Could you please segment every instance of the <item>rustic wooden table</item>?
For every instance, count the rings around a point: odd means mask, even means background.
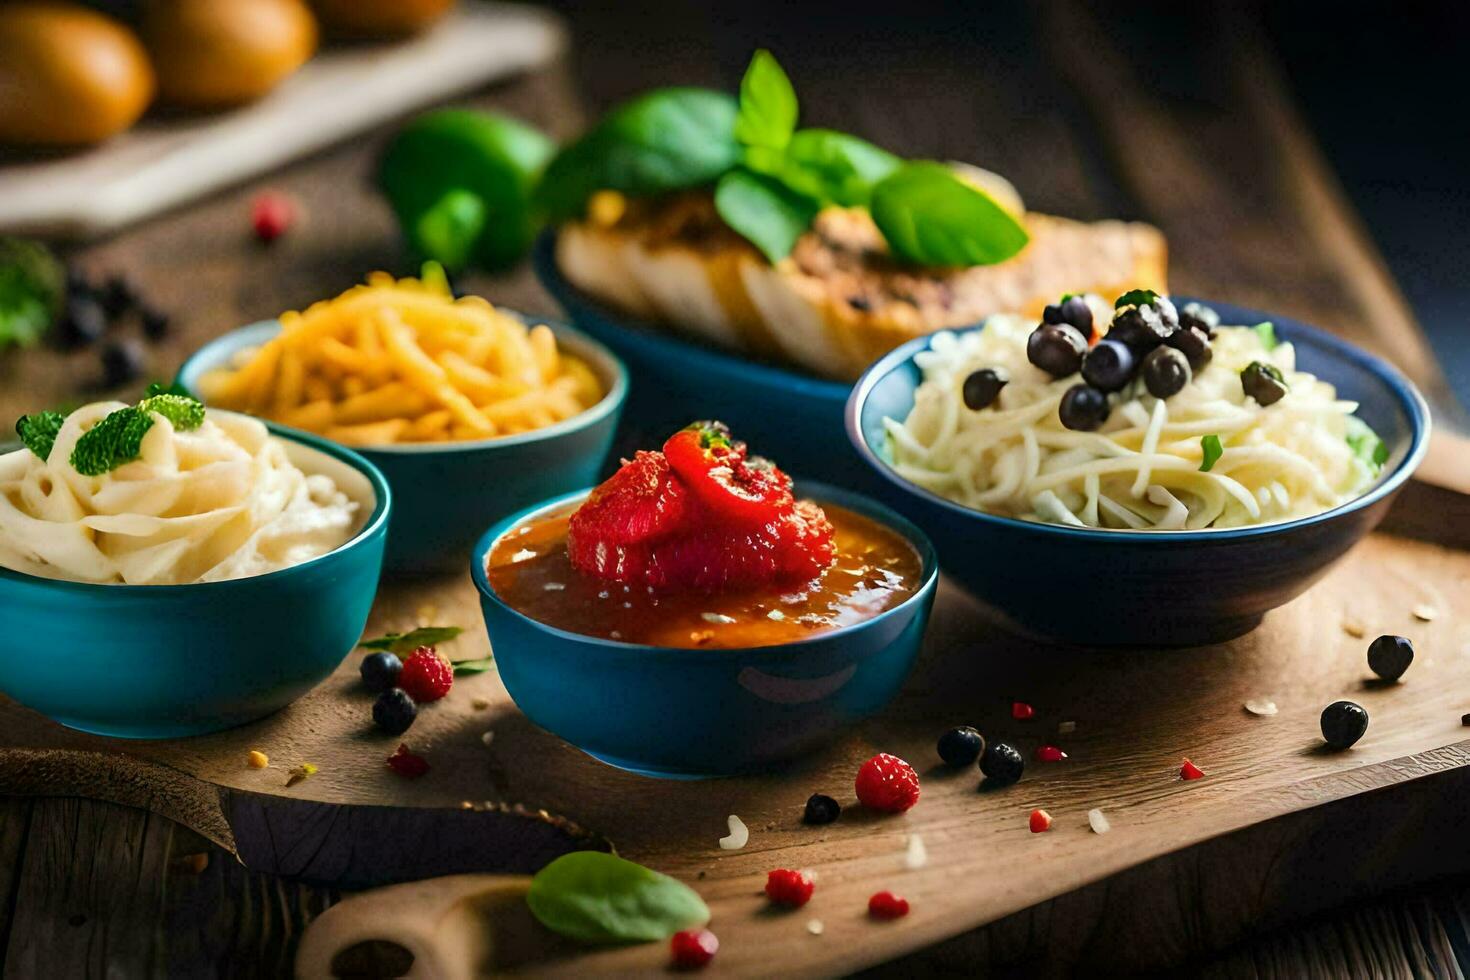
[[[1120,216],[1154,221],[1169,235],[1175,289],[1273,309],[1330,327],[1393,358],[1423,386],[1445,424],[1457,421],[1453,403],[1410,314],[1294,110],[1270,51],[1250,19],[1225,11],[1171,25],[1182,36],[1101,39],[1129,27],[1103,27],[1079,3],[1002,9],[945,30],[909,30],[897,14],[851,26],[836,12],[796,21],[771,3],[715,15],[689,5],[620,6],[616,13],[579,12],[572,24],[578,60],[475,97],[476,104],[512,111],[562,137],[577,131],[589,112],[652,85],[680,82],[733,86],[750,47],[766,42],[785,58],[811,123],[850,129],[917,155],[969,160],[1009,174],[1034,208],[1086,218]],[[0,936],[5,976],[283,974],[304,925],[339,897],[334,892],[246,871],[227,854],[159,816],[102,802],[0,798]],[[379,133],[76,252],[73,258],[92,274],[126,272],[156,304],[174,313],[175,333],[152,355],[151,376],[167,377],[186,353],[221,331],[336,292],[377,267],[403,268],[389,214],[368,186]],[[1210,976],[1361,974],[1455,976],[1469,959],[1470,883],[1452,879],[1272,933],[1192,966]],[[0,360],[0,417],[78,397],[96,367],[94,354],[38,351]],[[1045,908],[892,964],[890,970],[973,971],[978,963],[1026,970],[1017,932]],[[272,248],[259,247],[248,234],[248,199],[262,185],[285,189],[305,205],[302,224]],[[551,302],[523,268],[505,276],[472,276],[464,285],[516,307],[551,312]],[[1125,54],[1162,43],[1186,45],[1192,56],[1164,66]]]

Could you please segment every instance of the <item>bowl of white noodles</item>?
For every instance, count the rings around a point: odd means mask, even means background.
[[[847,432],[859,454],[886,481],[887,500],[941,543],[941,565],[979,599],[1026,631],[1085,645],[1186,645],[1223,641],[1254,628],[1266,613],[1304,591],[1377,524],[1426,451],[1428,411],[1415,387],[1391,365],[1329,334],[1289,319],[1229,305],[1130,293],[1114,306],[1091,296],[1079,324],[1098,323],[1090,338],[1050,314],[1051,324],[1000,315],[973,329],[938,333],[901,346],[873,365],[855,385],[847,406]],[[1158,333],[1138,340],[1145,318]],[[1194,324],[1196,337],[1173,336]]]
[[[4,622],[7,666],[0,678],[3,693],[69,727],[117,737],[164,738],[216,731],[263,717],[299,697],[332,673],[361,637],[380,576],[391,498],[382,474],[359,455],[325,440],[275,429],[251,417],[213,410],[182,396],[162,393],[133,405],[101,401],[65,414],[44,411],[24,417],[17,426],[25,445],[0,456],[0,622]]]

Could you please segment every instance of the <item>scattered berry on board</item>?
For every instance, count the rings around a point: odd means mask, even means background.
[[[769,872],[765,888],[765,894],[771,903],[793,908],[799,907],[809,902],[816,884],[806,872],[789,869],[776,869]]]
[[[1035,710],[1033,706],[1027,703],[1017,701],[1012,704],[1011,711],[1012,717],[1017,720],[1027,720],[1033,718],[1035,714]]]
[[[383,692],[375,701],[372,712],[374,722],[380,730],[392,735],[403,734],[413,723],[417,714],[417,706],[413,698],[403,690],[395,687]]]
[[[263,242],[269,243],[282,236],[291,226],[295,217],[295,206],[290,198],[278,192],[266,191],[256,196],[252,203],[251,216],[252,228],[256,237]]]
[[[1030,813],[1029,820],[1029,828],[1031,833],[1041,833],[1049,830],[1053,824],[1053,819],[1048,812],[1042,809],[1035,809]]]
[[[955,727],[941,735],[936,746],[938,754],[945,764],[952,767],[961,767],[975,764],[985,747],[985,741],[981,734],[972,726]]]
[[[453,666],[432,647],[422,646],[415,649],[404,662],[396,684],[420,704],[437,700],[448,694],[453,682]]]
[[[906,761],[886,753],[880,753],[866,761],[860,768],[855,781],[855,789],[858,799],[864,806],[884,812],[897,813],[906,811],[915,805],[921,795],[917,773]]]
[[[396,751],[386,759],[388,767],[403,778],[417,778],[427,773],[430,768],[428,761],[422,757],[411,752],[406,743],[400,743]]]
[[[1367,655],[1370,668],[1377,676],[1387,681],[1396,681],[1404,674],[1414,659],[1414,646],[1408,638],[1395,635],[1383,635],[1374,640],[1369,646]]]
[[[670,945],[672,963],[676,968],[688,970],[701,968],[707,965],[718,952],[719,942],[715,934],[706,929],[692,929],[675,933],[671,938]]]
[[[868,911],[870,916],[877,919],[890,920],[900,918],[908,914],[910,907],[908,901],[890,891],[884,890],[876,893],[871,896],[868,903]]]
[[[1186,781],[1196,780],[1202,778],[1205,774],[1199,767],[1187,758],[1183,760],[1180,771],[1180,779]]]
[[[1067,753],[1058,747],[1053,745],[1043,745],[1038,747],[1035,754],[1038,761],[1047,762],[1055,762],[1064,760],[1068,758]]]
[[[1006,786],[1019,781],[1024,770],[1024,760],[1020,752],[1011,744],[1000,742],[989,743],[981,758],[979,768],[986,778],[987,783],[994,786]]]
[[[811,825],[822,825],[829,824],[838,819],[841,811],[840,804],[832,797],[822,794],[813,794],[806,803],[803,815],[803,822]]]
[[[1342,700],[1330,704],[1323,710],[1320,721],[1323,738],[1331,748],[1342,750],[1349,748],[1359,740],[1367,730],[1370,716],[1362,706],[1350,701]]]
[[[402,663],[396,655],[388,652],[374,652],[364,657],[360,665],[360,673],[365,686],[372,692],[382,692],[396,685],[402,668]]]

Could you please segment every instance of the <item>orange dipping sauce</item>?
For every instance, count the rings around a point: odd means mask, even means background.
[[[514,528],[498,540],[487,559],[488,584],[502,600],[528,618],[574,633],[660,647],[721,649],[779,645],[868,620],[910,598],[924,581],[921,556],[900,534],[862,515],[828,503],[822,506],[834,528],[838,560],[816,580],[782,591],[762,590],[713,594],[699,591],[660,593],[586,575],[572,566],[566,547],[568,524],[574,505]]]

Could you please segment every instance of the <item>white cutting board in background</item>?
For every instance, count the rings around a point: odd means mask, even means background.
[[[545,64],[562,50],[566,35],[555,16],[530,6],[466,1],[426,33],[405,40],[370,44],[328,45],[282,85],[259,102],[217,114],[182,117],[146,116],[134,129],[101,146],[66,156],[42,158],[0,157],[0,231],[80,239],[110,231],[277,166],[404,113],[471,90],[493,80]]]

